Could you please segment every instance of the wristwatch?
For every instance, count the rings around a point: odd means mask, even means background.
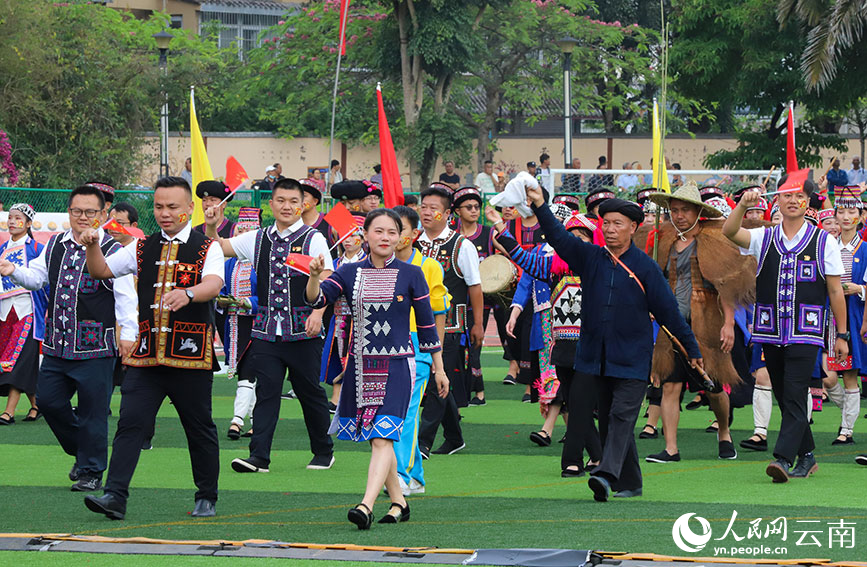
[[[184,289],[187,296],[190,300],[190,302],[193,302],[194,298],[194,293],[191,288]]]
[[[851,338],[851,336],[849,332],[842,333],[836,332],[836,337],[837,339],[841,339],[848,342]]]

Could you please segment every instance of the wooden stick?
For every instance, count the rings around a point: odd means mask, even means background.
[[[767,185],[772,175],[776,168],[774,164],[770,169],[766,178],[763,184],[762,185],[763,187],[767,187]]]

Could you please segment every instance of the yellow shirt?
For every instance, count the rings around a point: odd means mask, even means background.
[[[430,294],[430,302],[434,315],[443,314],[447,313],[450,307],[451,296],[444,284],[444,272],[442,266],[435,259],[424,257],[418,250],[413,250],[413,254],[407,263],[420,267],[423,273],[429,288]],[[411,310],[410,317],[410,331],[416,334],[417,330],[414,310]]]

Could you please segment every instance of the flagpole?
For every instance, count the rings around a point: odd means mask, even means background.
[[[340,28],[343,33],[339,36],[337,54],[338,54],[332,98],[332,108],[328,164],[330,174],[331,171],[331,164],[333,160],[334,134],[335,128],[336,106],[340,68],[341,68],[342,54],[346,32],[346,22],[348,15],[349,7],[347,2],[346,9],[342,15]],[[332,173],[326,186],[326,190],[330,196],[330,186],[333,185],[333,175]]]

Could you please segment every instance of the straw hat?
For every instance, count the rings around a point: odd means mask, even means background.
[[[666,209],[670,209],[670,201],[674,199],[695,205],[701,208],[701,216],[708,218],[719,218],[723,215],[718,209],[702,201],[701,195],[695,182],[691,181],[676,190],[673,194],[662,192],[657,192],[650,195],[649,199],[659,206]]]

